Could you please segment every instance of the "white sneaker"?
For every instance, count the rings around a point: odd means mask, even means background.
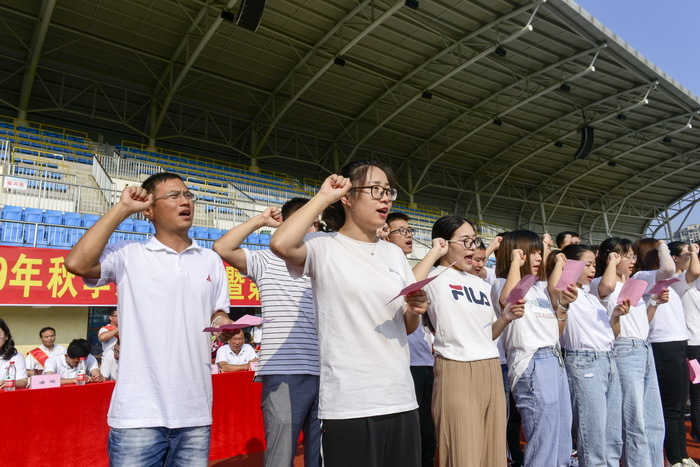
[[[681,465],[684,467],[700,467],[700,465],[695,462],[692,458],[686,458],[685,460],[684,458]]]

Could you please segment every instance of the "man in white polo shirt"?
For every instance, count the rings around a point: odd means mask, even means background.
[[[302,198],[294,198],[284,204],[281,210],[271,206],[244,223],[232,229],[214,243],[214,249],[223,259],[255,282],[260,292],[263,317],[273,320],[264,324],[256,379],[261,379],[263,384],[262,399],[261,403],[265,427],[266,449],[264,457],[264,467],[283,467],[293,465],[300,430],[304,432],[304,458],[306,467],[320,465],[320,422],[317,417],[319,382],[319,356],[310,280],[305,276],[295,280],[291,277],[284,262],[269,250],[252,250],[240,248],[245,239],[259,228],[266,227],[275,228],[309,200]],[[310,231],[318,230],[316,225]]]
[[[142,465],[159,465],[166,461],[173,465],[206,466],[208,459],[212,404],[210,343],[208,334],[201,331],[212,322],[216,325],[231,323],[227,313],[230,305],[225,271],[221,259],[210,250],[203,248],[187,236],[194,217],[195,197],[178,174],[158,173],[145,180],[141,187],[129,186],[125,188],[118,203],[87,231],[67,256],[65,264],[68,271],[84,278],[89,286],[102,286],[114,281],[117,287],[120,340],[121,344],[119,377],[114,390],[108,416],[110,430],[108,445],[111,466]],[[142,213],[155,226],[155,237],[142,241],[129,241],[107,246],[110,236],[121,222],[135,213]]]
[[[221,372],[246,371],[250,368],[250,362],[258,361],[255,351],[251,345],[245,343],[245,336],[242,329],[237,329],[233,331],[233,336],[229,340],[227,345],[222,346],[217,349],[216,357],[215,361]]]
[[[65,354],[57,357],[52,357],[47,360],[45,366],[44,374],[59,374],[61,378],[60,385],[77,384],[78,369],[78,365],[81,358],[85,358],[86,370],[86,382],[89,383],[103,381],[97,360],[90,353],[91,348],[89,342],[85,339],[74,339],[69,345]]]
[[[26,363],[27,372],[29,376],[38,375],[43,372],[45,363],[50,357],[59,357],[65,355],[66,348],[55,343],[56,333],[55,329],[51,327],[45,327],[40,330],[39,335],[42,345],[32,350],[27,354]]]

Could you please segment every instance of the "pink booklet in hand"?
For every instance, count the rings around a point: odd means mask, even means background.
[[[407,286],[399,292],[399,294],[392,298],[387,304],[399,297],[422,289],[426,285],[431,282],[446,271],[457,262],[454,262],[451,264],[438,274],[434,276],[421,280]]]
[[[509,303],[514,304],[518,302],[523,299],[532,286],[538,281],[538,277],[530,274],[522,278],[505,299],[505,303]]]
[[[661,291],[670,287],[670,285],[676,282],[679,282],[679,279],[675,278],[672,278],[664,280],[658,281],[645,293],[653,295],[660,293]]]
[[[220,326],[221,327],[207,327],[203,329],[203,332],[219,332],[228,331],[250,327],[272,321],[269,319],[265,319],[258,317],[246,314],[233,323]]]
[[[566,290],[569,284],[576,284],[585,266],[585,262],[571,259],[567,259],[565,264],[560,278],[555,287],[556,290]]]
[[[625,300],[629,299],[632,307],[638,304],[648,285],[646,281],[630,278],[625,281],[615,304],[620,304]]]

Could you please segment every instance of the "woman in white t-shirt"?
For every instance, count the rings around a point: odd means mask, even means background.
[[[28,384],[28,378],[25,361],[21,354],[16,351],[15,344],[8,326],[4,320],[0,318],[0,391],[5,389],[6,378],[8,369],[11,363],[14,363],[16,371],[15,388],[25,388]]]
[[[505,234],[498,250],[496,274],[499,279],[492,288],[492,303],[500,309],[504,307],[507,296],[525,275],[532,274],[538,277],[538,281],[531,287],[525,296],[526,303],[523,317],[507,326],[501,337],[506,353],[512,393],[522,420],[522,427],[526,440],[524,465],[528,467],[553,466],[569,466],[571,450],[571,405],[568,383],[558,340],[568,313],[566,308],[576,297],[576,289],[573,285],[563,293],[555,292],[552,296],[546,282],[542,262],[543,242],[534,231],[518,230]]]
[[[672,242],[668,244],[669,250],[676,267],[676,277],[680,280],[671,285],[673,289],[681,298],[685,315],[685,320],[689,335],[687,354],[688,359],[700,359],[700,293],[698,281],[700,277],[700,260],[698,256],[698,245],[681,242]],[[700,384],[690,384],[689,390],[690,394],[691,418],[691,436],[695,441],[700,441]]]
[[[668,303],[659,304],[656,312],[650,323],[649,340],[652,345],[663,410],[665,427],[664,446],[666,456],[670,465],[689,466],[697,465],[687,454],[684,415],[689,386],[688,367],[686,363],[687,344],[689,336],[685,321],[685,316],[681,299],[674,289],[668,288]],[[649,288],[654,286],[657,281],[671,278],[675,273],[675,265],[666,244],[653,238],[638,239],[634,244],[634,249],[637,256],[636,271],[632,278],[646,281]],[[652,297],[645,295],[646,302],[653,305],[656,300]]]
[[[426,294],[422,291],[410,293],[403,300],[398,297],[400,290],[416,281],[401,249],[392,243],[378,240],[376,233],[383,226],[397,192],[392,173],[375,161],[358,161],[345,166],[339,175],[331,175],[324,181],[318,194],[286,220],[276,231],[271,240],[272,251],[286,262],[293,278],[305,273],[311,278],[318,333],[320,366],[319,417],[322,421],[322,447],[325,466],[372,466],[418,466],[420,462],[420,437],[415,389],[409,368],[408,334],[418,326],[420,316],[427,308]],[[304,235],[322,212],[324,221],[332,231]]]
[[[629,313],[620,318],[620,331],[614,342],[614,349],[621,389],[622,405],[622,436],[624,461],[627,466],[654,467],[663,464],[664,421],[654,360],[649,335],[649,324],[657,310],[657,305],[651,304],[647,305],[641,297],[637,304],[631,304]],[[616,237],[606,239],[600,246],[596,258],[596,277],[591,283],[590,292],[598,297],[606,308],[607,314],[611,316],[616,306],[618,298],[624,284],[632,273],[637,259],[630,240]],[[656,303],[667,303],[668,293],[654,296]]]
[[[564,263],[563,258],[584,262],[584,267],[576,282],[579,297],[569,305],[568,315],[560,341],[565,353],[565,363],[571,392],[572,406],[577,434],[578,461],[581,467],[619,467],[622,449],[621,400],[620,386],[613,349],[613,342],[620,329],[620,317],[629,313],[629,300],[615,306],[609,317],[606,309],[596,296],[584,290],[584,285],[589,285],[595,276],[595,253],[586,245],[572,244],[565,247],[557,257],[557,264],[550,280],[558,282]]]
[[[508,304],[497,319],[490,298],[490,287],[484,280],[470,272],[475,266],[474,257],[477,245],[481,245],[473,224],[464,217],[450,215],[438,219],[432,228],[433,247],[419,264],[413,268],[416,279],[423,279],[429,276],[439,276],[425,287],[429,299],[428,314],[435,336],[433,347],[435,354],[432,412],[435,424],[440,466],[506,466],[505,424],[506,414],[502,375],[497,347],[494,341],[510,322],[522,316],[524,306]]]

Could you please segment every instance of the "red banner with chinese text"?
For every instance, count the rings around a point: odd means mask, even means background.
[[[85,286],[83,279],[65,271],[64,261],[69,250],[0,246],[0,305],[41,306],[116,306],[116,286],[112,284],[103,287],[93,288]],[[235,307],[248,306],[260,306],[259,293],[256,284],[240,274],[238,270],[224,263],[228,280],[228,286],[231,305]]]

